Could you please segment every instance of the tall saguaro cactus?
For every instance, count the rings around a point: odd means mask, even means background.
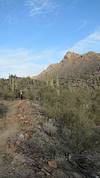
[[[13,93],[14,91],[15,93],[16,85],[16,76],[10,75],[9,76],[9,85]]]

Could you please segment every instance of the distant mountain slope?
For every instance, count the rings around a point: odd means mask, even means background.
[[[37,79],[42,80],[49,80],[54,79],[52,80],[57,80],[57,77],[60,81],[64,80],[64,81],[76,79],[88,79],[91,77],[89,76],[100,75],[100,53],[90,52],[87,53],[83,55],[77,54],[78,53],[67,52],[64,57],[61,61],[62,62],[52,65],[51,65],[44,71],[37,76]]]

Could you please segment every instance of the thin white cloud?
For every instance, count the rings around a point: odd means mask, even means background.
[[[84,53],[88,51],[97,51],[98,52],[99,51],[100,53],[100,29],[97,30],[90,34],[86,37],[75,44],[68,50],[73,51],[81,53]]]
[[[24,4],[28,7],[30,15],[30,16],[34,16],[42,14],[47,14],[54,11],[57,7],[57,3],[54,2],[54,0],[26,0],[26,4]]]
[[[37,53],[33,53],[33,51],[32,50],[24,49],[0,49],[0,78],[2,77],[6,77],[10,74],[15,74],[19,76],[31,76],[39,74],[42,70],[43,70],[50,64],[58,61],[58,59],[62,58],[63,55],[65,51],[61,50],[54,48],[56,49],[53,49],[41,51]]]

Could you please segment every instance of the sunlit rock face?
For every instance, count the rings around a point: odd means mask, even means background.
[[[37,79],[46,81],[51,80],[57,81],[58,80],[64,83],[67,81],[74,80],[82,80],[86,79],[86,81],[91,79],[96,80],[93,78],[99,77],[100,73],[100,53],[91,52],[91,51],[85,54],[78,54],[74,52],[70,52],[70,51],[65,54],[63,59],[59,63],[50,65],[49,67],[37,76]]]

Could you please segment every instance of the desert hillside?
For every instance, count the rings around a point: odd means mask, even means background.
[[[15,178],[19,177],[22,178],[26,178],[31,177],[29,178],[38,177],[40,178],[45,177],[55,177],[59,178],[62,177],[66,177],[66,178],[71,176],[72,178],[89,177],[93,176],[95,177],[99,176],[100,152],[93,153],[93,151],[89,153],[88,152],[80,154],[80,153],[71,153],[70,142],[69,138],[70,136],[70,130],[66,130],[64,126],[63,130],[63,134],[59,135],[60,129],[55,121],[47,118],[46,114],[41,106],[37,103],[27,100],[22,101],[1,101],[0,104],[2,103],[2,109],[6,108],[6,114],[2,117],[0,132],[1,132],[0,139],[0,177],[4,178],[6,177]]]
[[[55,83],[58,79],[61,84],[65,83],[70,84],[71,82],[74,83],[75,86],[77,82],[80,86],[83,82],[83,86],[86,83],[92,85],[93,85],[93,81],[96,85],[98,82],[96,81],[98,76],[99,78],[100,76],[100,53],[90,52],[87,53],[82,55],[75,53],[71,52],[67,52],[64,57],[61,61],[61,62],[57,64],[51,65],[44,71],[38,76],[37,75],[37,79],[45,81],[49,81],[53,79]]]
[[[68,52],[60,63],[50,66],[38,76],[34,78],[26,77],[27,78],[10,75],[8,79],[0,79],[0,178],[66,178],[100,178],[100,54],[92,52],[82,55]]]

